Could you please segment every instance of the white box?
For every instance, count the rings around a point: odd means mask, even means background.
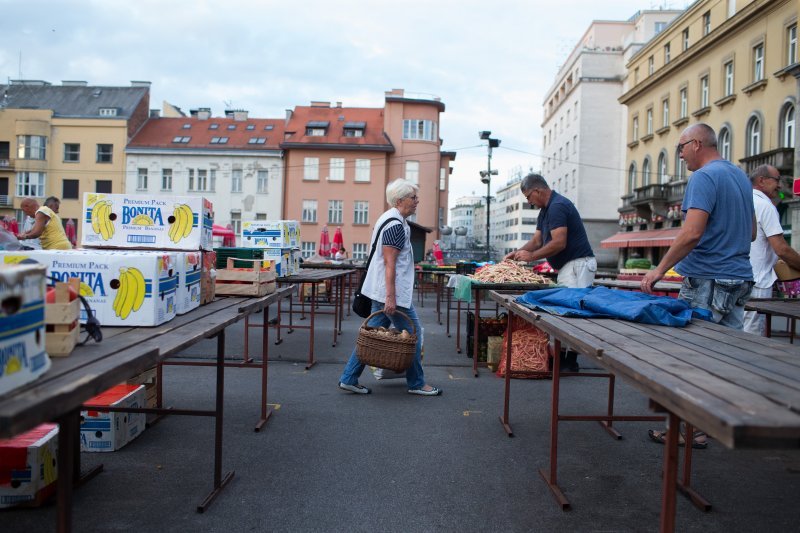
[[[22,505],[30,506],[43,504],[55,491],[57,476],[58,424],[46,423],[10,439],[0,439],[0,508]]]
[[[118,450],[142,433],[145,429],[146,417],[145,413],[105,412],[82,410],[80,426],[80,449],[84,452],[108,452]],[[145,389],[144,385],[136,385],[120,384],[85,402],[86,405],[98,405],[114,407],[144,408],[146,404]]]
[[[45,267],[38,265],[0,264],[0,396],[36,379],[50,368],[51,362],[45,348]]]
[[[45,265],[50,276],[62,282],[73,276],[81,279],[81,295],[85,297],[95,316],[103,326],[154,326],[168,321],[175,317],[178,282],[178,264],[176,252],[161,252],[122,250],[30,250],[12,252],[0,251],[3,262],[17,262],[24,258],[32,258]],[[124,298],[128,289],[134,290],[128,301]],[[81,321],[86,322],[85,310],[81,308]]]
[[[84,193],[81,245],[86,247],[168,250],[212,250],[213,207],[210,201],[200,196],[160,196]]]
[[[296,249],[292,249],[290,252],[289,267],[289,271],[293,274],[298,274],[300,270],[300,260],[302,256],[302,252]]]
[[[200,251],[195,251],[191,252],[177,252],[178,274],[178,285],[176,305],[176,311],[178,315],[182,315],[200,306],[201,296],[202,256]]]
[[[241,246],[248,248],[286,248],[299,247],[299,225],[298,221],[278,220],[276,221],[246,221],[242,223]]]
[[[278,277],[283,277],[291,275],[290,264],[290,249],[275,249],[271,248],[263,250],[263,265],[275,271]]]

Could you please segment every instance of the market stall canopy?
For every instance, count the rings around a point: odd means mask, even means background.
[[[682,228],[668,228],[666,229],[649,230],[626,232],[621,232],[601,241],[601,248],[627,248],[650,247],[666,247],[670,246]]]
[[[214,224],[212,227],[212,235],[215,236],[228,237],[232,236],[235,237],[235,232],[231,229],[224,227],[220,225]]]

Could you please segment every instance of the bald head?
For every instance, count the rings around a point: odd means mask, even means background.
[[[690,171],[694,171],[702,167],[710,162],[721,158],[717,149],[717,140],[715,132],[711,127],[704,123],[699,123],[688,127],[682,132],[679,139],[678,146],[680,156],[686,163],[687,167]]]
[[[688,137],[696,139],[701,142],[704,147],[717,147],[717,138],[713,128],[704,123],[699,123],[688,127],[684,131],[682,135],[686,135]]]
[[[40,207],[38,203],[35,199],[29,198],[24,198],[20,204],[20,208],[27,216],[34,217],[36,212]]]

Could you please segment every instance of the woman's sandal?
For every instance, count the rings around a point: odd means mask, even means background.
[[[699,430],[693,431],[692,448],[695,449],[705,449],[708,445],[707,438],[708,438],[706,433]],[[667,431],[648,430],[648,434],[651,440],[664,445],[666,442]],[[678,446],[683,447],[685,443],[684,434],[681,432],[679,439]]]

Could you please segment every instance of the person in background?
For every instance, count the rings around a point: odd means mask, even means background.
[[[773,268],[779,258],[795,269],[800,270],[800,254],[788,245],[783,236],[783,229],[780,223],[777,210],[772,201],[779,191],[781,179],[779,171],[771,165],[761,165],[753,170],[749,176],[752,185],[757,231],[756,239],[750,245],[750,259],[755,284],[751,297],[756,298],[768,298],[772,296],[772,287],[777,278]],[[744,331],[758,335],[765,335],[765,316],[754,311],[744,311]]]
[[[386,199],[391,208],[382,214],[376,222],[370,243],[379,241],[367,271],[361,292],[372,300],[371,312],[384,311],[370,318],[368,325],[373,327],[392,326],[399,330],[413,331],[405,317],[394,311],[401,311],[410,318],[417,336],[416,349],[411,366],[406,372],[407,392],[414,395],[437,396],[441,394],[441,389],[426,384],[421,363],[421,325],[413,304],[413,292],[415,275],[413,251],[410,240],[410,228],[406,219],[415,213],[419,202],[417,185],[407,180],[400,179],[390,182],[386,189]],[[365,367],[358,358],[354,349],[339,380],[339,388],[357,394],[369,394],[371,390],[357,382]],[[377,234],[384,222],[390,219],[397,219],[390,222]]]
[[[27,241],[28,239],[39,238],[42,249],[48,250],[53,249],[60,249],[67,250],[72,249],[72,244],[68,240],[59,216],[50,208],[46,206],[40,207],[37,201],[31,198],[26,198],[21,203],[20,208],[26,215],[35,219],[33,227],[30,230],[24,231],[17,235],[18,239]]]
[[[342,247],[338,249],[335,255],[335,260],[344,260],[348,258],[348,255],[344,247]]]
[[[715,131],[705,123],[698,123],[686,128],[680,135],[677,150],[692,174],[687,186],[681,209],[685,215],[680,231],[659,264],[645,275],[641,282],[642,292],[651,293],[654,285],[672,267],[684,277],[678,297],[693,307],[710,311],[714,322],[735,329],[742,330],[745,304],[750,297],[753,285],[753,272],[749,258],[751,242],[756,236],[752,186],[744,172],[719,154]],[[696,431],[691,437],[692,448],[707,448],[707,435],[701,431]],[[667,431],[649,430],[650,439],[665,444]],[[681,434],[681,443],[686,440]]]
[[[44,203],[45,206],[51,209],[54,213],[59,214],[60,206],[60,201],[57,197],[51,196],[46,199]]]
[[[530,241],[517,250],[506,255],[504,259],[531,262],[546,258],[549,264],[558,271],[557,283],[569,288],[585,288],[593,284],[597,268],[597,262],[590,244],[580,215],[572,202],[549,187],[544,177],[538,174],[532,173],[524,177],[520,184],[521,192],[530,204],[540,209],[537,221],[537,229]],[[576,352],[569,350],[562,357],[561,369],[575,372],[579,370]]]
[[[34,216],[28,215],[22,207],[21,208],[25,215],[22,226],[22,234],[30,232],[35,224],[35,220]],[[24,246],[33,249],[37,250],[41,250],[42,246],[39,238],[31,238],[25,240]],[[24,204],[26,200],[23,200],[22,204]],[[35,209],[34,212],[35,215]]]

